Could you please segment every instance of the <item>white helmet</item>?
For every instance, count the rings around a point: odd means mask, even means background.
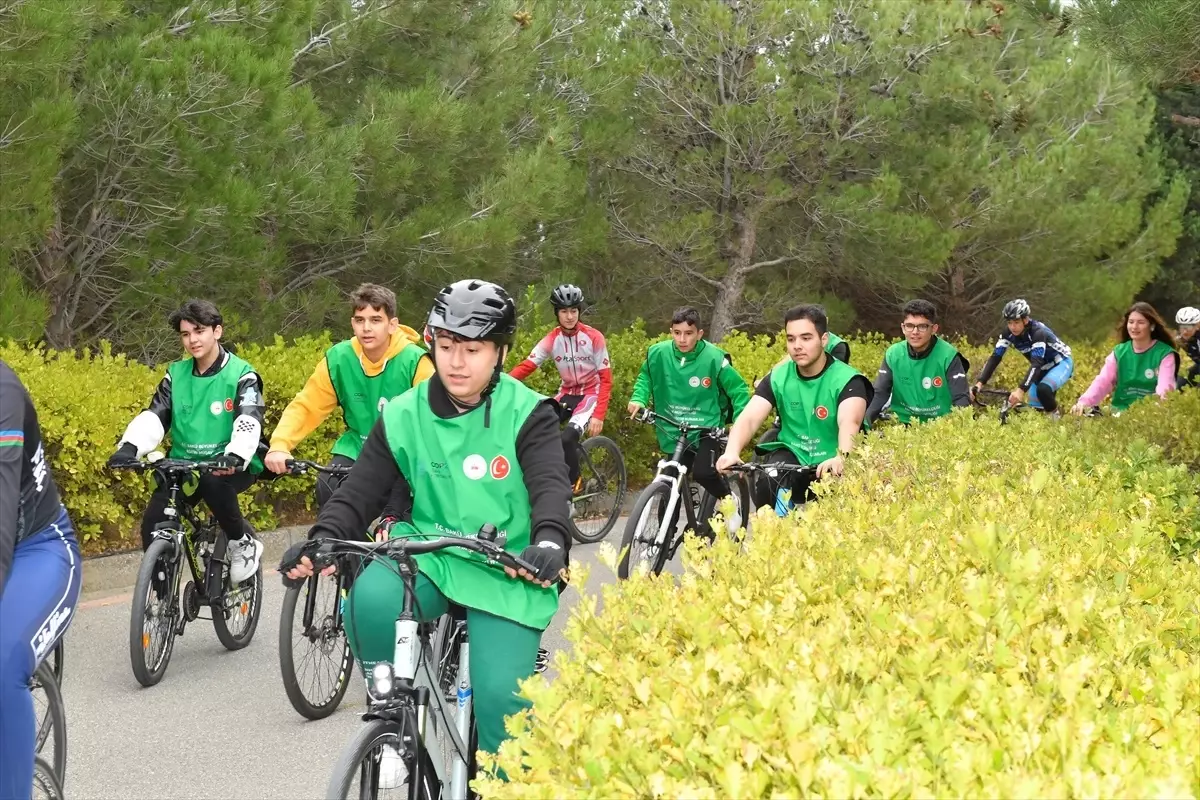
[[[1176,312],[1175,321],[1177,325],[1200,325],[1200,310],[1194,307],[1185,307]]]

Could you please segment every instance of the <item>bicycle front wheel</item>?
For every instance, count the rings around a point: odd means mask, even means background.
[[[627,522],[620,550],[621,558],[618,567],[618,578],[627,579],[637,563],[645,562],[653,574],[660,574],[665,565],[675,532],[670,530],[660,536],[660,529],[666,525],[665,510],[671,497],[672,487],[664,481],[654,481],[642,491]]]
[[[38,723],[35,741],[35,752],[42,756],[48,742],[51,750],[45,756],[51,763],[60,784],[65,784],[65,772],[67,760],[67,742],[65,708],[60,687],[54,675],[52,666],[47,659],[39,665],[30,684],[31,692],[34,696],[35,713]],[[40,695],[44,695],[45,705],[43,710]]]
[[[155,539],[144,554],[132,597],[129,639],[130,654],[133,673],[140,684],[147,687],[156,685],[164,675],[172,652],[180,610],[176,595],[180,564],[175,555],[175,544],[165,539]]]
[[[571,521],[573,538],[578,542],[588,544],[602,541],[614,527],[619,517],[627,485],[626,469],[622,453],[614,441],[605,436],[595,436],[584,441],[581,446],[579,487],[572,499],[574,511]]]
[[[318,574],[308,579],[302,586],[288,589],[283,600],[279,630],[279,655],[281,672],[286,693],[294,709],[307,719],[315,720],[327,717],[338,707],[347,690],[354,663],[338,610],[341,602],[340,576],[323,577]]]
[[[441,794],[436,775],[427,753],[416,734],[405,736],[401,724],[395,721],[375,719],[368,722],[361,728],[343,752],[333,770],[325,795],[328,800],[348,800],[360,798],[402,798],[409,800],[436,800]],[[416,764],[420,764],[419,780],[413,781]]]

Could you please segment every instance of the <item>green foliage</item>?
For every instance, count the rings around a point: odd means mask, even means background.
[[[1155,448],[1124,438],[1119,428],[1130,424],[1152,439],[1174,426],[1200,433],[1195,393],[1138,407],[1137,421],[1019,417],[1007,426],[960,411],[935,423],[869,437],[836,485],[821,488],[822,498],[784,521],[761,509],[744,548],[722,539],[712,549],[689,543],[682,578],[638,576],[605,586],[601,600],[587,591],[566,625],[572,649],[557,656],[554,681],[535,676],[523,685],[534,712],[509,720],[517,738],[503,745],[498,762],[517,782],[480,781],[477,787],[488,798],[995,796],[1195,797],[1200,795],[1200,571],[1197,475],[1165,463]],[[609,570],[617,554],[601,545]]]

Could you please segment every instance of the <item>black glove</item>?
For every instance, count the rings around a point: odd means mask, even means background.
[[[137,448],[133,443],[126,442],[116,451],[110,456],[106,463],[107,467],[114,468],[126,466],[137,463]]]
[[[311,552],[314,546],[308,541],[303,541],[292,544],[282,555],[278,570],[285,588],[297,588],[304,584],[308,579],[307,577],[297,578],[289,578],[286,573],[299,565],[303,556],[309,556],[311,561]]]
[[[214,469],[230,469],[241,470],[245,462],[240,456],[230,453],[224,453],[210,462]]]
[[[567,563],[567,550],[552,537],[547,537],[535,544],[531,544],[522,551],[520,558],[536,569],[535,577],[539,581],[551,581],[558,580]]]

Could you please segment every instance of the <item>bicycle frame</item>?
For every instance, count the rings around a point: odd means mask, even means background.
[[[169,540],[174,546],[173,559],[177,560],[181,550],[185,556],[194,581],[199,586],[203,586],[203,598],[209,602],[221,595],[220,571],[208,571],[198,552],[196,533],[209,527],[201,523],[193,508],[179,501],[181,486],[175,472],[163,475],[168,484],[168,501],[163,513],[167,519],[157,524],[153,531],[153,538]],[[218,527],[207,564],[217,563],[224,564],[228,541],[222,530]],[[179,581],[183,575],[181,570],[177,572],[173,596],[177,596]],[[188,527],[183,526],[180,521],[187,521]]]

